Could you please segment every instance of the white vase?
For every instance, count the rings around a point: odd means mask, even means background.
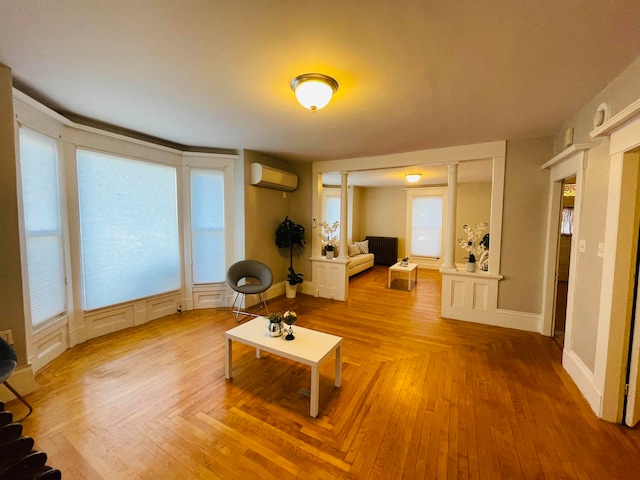
[[[285,292],[286,298],[295,298],[296,296],[297,289],[297,285],[292,285],[288,282],[285,282]]]
[[[328,259],[332,259],[334,256],[334,251],[332,250],[330,251],[328,250],[324,253],[326,253],[326,258]]]
[[[477,263],[475,262],[467,262],[466,265],[466,271],[469,272],[475,272],[477,268]]]

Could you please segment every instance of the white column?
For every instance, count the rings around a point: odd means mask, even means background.
[[[341,175],[341,190],[340,213],[340,237],[339,258],[348,258],[348,249],[347,245],[348,239],[348,172],[342,170]]]
[[[455,263],[455,258],[456,238],[455,240],[456,224],[457,194],[457,185],[458,163],[448,163],[448,179],[447,202],[447,213],[444,252],[444,260],[440,270],[443,271],[457,271]]]

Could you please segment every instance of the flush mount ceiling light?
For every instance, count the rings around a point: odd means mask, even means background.
[[[417,173],[413,173],[415,174],[406,174],[405,176],[406,180],[410,183],[415,183],[419,181],[421,177],[421,174]]]
[[[563,196],[568,197],[575,197],[576,193],[576,184],[564,184]]]
[[[339,86],[336,80],[326,75],[317,73],[309,73],[295,77],[290,84],[291,88],[294,92],[300,104],[306,108],[315,111],[322,108],[328,104],[331,99],[333,94],[337,91]]]

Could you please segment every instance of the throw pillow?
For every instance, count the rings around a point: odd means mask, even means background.
[[[366,241],[356,242],[354,242],[354,245],[357,245],[360,251],[360,253],[364,254],[368,254],[369,253],[368,240],[364,240]]]
[[[353,244],[352,244],[348,246],[348,255],[351,257],[360,254],[360,249],[357,245]]]

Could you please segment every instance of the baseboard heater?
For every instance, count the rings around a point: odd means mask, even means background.
[[[365,239],[369,241],[369,252],[374,254],[375,256],[374,264],[389,266],[395,264],[398,260],[398,237],[365,236],[367,237]]]

